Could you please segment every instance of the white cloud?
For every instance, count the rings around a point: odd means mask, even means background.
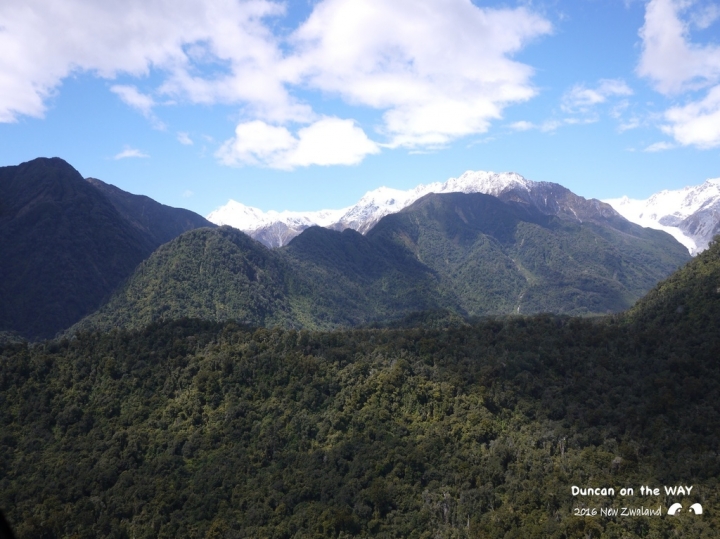
[[[384,111],[382,131],[390,140],[389,145],[410,147],[443,145],[455,138],[488,130],[490,121],[501,117],[504,106],[529,99],[537,93],[530,83],[532,68],[509,59],[532,39],[551,32],[550,22],[524,9],[494,9],[477,7],[468,0],[426,0],[420,5],[410,0],[325,0],[318,3],[310,17],[292,36],[292,42],[299,53],[286,64],[296,73],[296,82],[339,96],[347,102]]]
[[[123,102],[139,111],[146,116],[150,116],[152,113],[152,109],[155,105],[154,99],[150,96],[140,93],[135,86],[121,85],[114,85],[109,89],[114,93],[118,95]]]
[[[674,94],[690,89],[698,89],[715,83],[720,77],[720,46],[708,44],[702,45],[690,41],[690,24],[681,19],[681,14],[691,8],[695,2],[686,0],[651,0],[646,7],[645,25],[639,31],[644,45],[637,73],[652,80],[657,90],[664,94]],[[701,24],[711,25],[717,15],[711,11],[699,11]]]
[[[562,126],[592,123],[595,121],[595,118],[586,118],[582,119],[574,118],[565,118],[561,119],[549,119],[540,124],[536,124],[528,121],[521,121],[510,124],[510,128],[517,131],[539,130],[546,133],[550,133],[555,131]]]
[[[201,102],[250,100],[260,108],[278,109],[274,114],[282,115],[281,108],[291,109],[291,101],[274,67],[279,53],[275,39],[263,24],[263,18],[283,13],[281,4],[264,0],[203,2],[199,0],[128,0],[120,3],[101,0],[26,0],[22,2],[0,2],[0,19],[3,27],[0,38],[0,121],[13,121],[20,115],[43,117],[46,107],[45,101],[56,91],[62,80],[74,72],[90,72],[110,80],[121,74],[136,76],[147,75],[151,69],[160,69],[169,75],[163,92]],[[203,95],[203,82],[194,74],[210,60],[224,60],[228,65],[224,73],[206,81],[208,96]],[[211,59],[192,57],[190,45],[205,46]]]
[[[686,105],[671,108],[665,112],[665,118],[669,123],[661,128],[664,132],[674,137],[676,141],[682,145],[693,145],[703,148],[711,148],[720,146],[720,84],[711,89],[704,99]]]
[[[192,140],[187,132],[178,132],[177,135],[177,139],[181,144],[186,145],[194,145],[193,140]]]
[[[225,142],[217,153],[217,157],[226,165],[252,164],[268,163],[271,167],[278,160],[278,156],[285,154],[296,145],[296,140],[286,127],[278,126],[273,126],[259,120],[243,123],[236,126],[235,137]]]
[[[352,120],[333,118],[324,118],[298,131],[298,140],[297,145],[289,157],[288,162],[290,166],[327,165],[356,165],[368,154],[377,154],[380,150],[378,145],[369,139],[361,128],[356,126]]]
[[[691,18],[693,25],[700,29],[705,29],[711,26],[714,22],[720,18],[720,7],[715,4],[709,4],[704,6],[692,13]]]
[[[531,122],[527,121],[519,121],[512,123],[509,127],[514,130],[519,131],[526,131],[531,130],[537,128],[537,126]]]
[[[639,33],[643,40],[643,50],[638,69],[639,74],[652,80],[656,89],[663,94],[672,95],[703,89],[708,89],[704,98],[691,100],[684,105],[676,105],[665,111],[662,131],[673,137],[678,144],[685,146],[692,145],[702,148],[720,147],[720,76],[720,46],[708,43],[702,44],[691,41],[691,25],[704,30],[717,21],[720,11],[716,5],[700,5],[692,0],[652,0],[647,4],[645,22]]]
[[[114,156],[114,159],[117,160],[128,158],[146,158],[150,156],[137,149],[132,148],[126,145],[123,150]]]
[[[14,121],[21,115],[43,117],[49,100],[67,76],[85,71],[110,80],[123,76],[123,82],[110,87],[123,101],[163,127],[152,112],[161,96],[164,103],[237,104],[243,117],[238,128],[262,131],[277,143],[294,139],[292,159],[286,147],[269,151],[244,143],[238,135],[219,152],[222,162],[256,162],[279,166],[303,166],[307,163],[352,163],[378,148],[348,119],[331,126],[322,108],[316,110],[304,99],[320,94],[339,98],[349,105],[381,111],[383,117],[378,129],[389,147],[437,148],[466,135],[486,132],[507,106],[531,99],[537,92],[531,83],[532,67],[511,59],[532,40],[553,31],[549,21],[525,8],[480,8],[468,0],[426,0],[420,5],[412,0],[318,0],[307,20],[289,34],[271,31],[273,19],[285,16],[285,4],[269,0],[129,0],[120,3],[103,0],[29,0],[0,3],[0,122]],[[342,134],[351,145],[347,149],[326,145],[327,156],[320,156],[313,137],[325,138],[324,128]],[[152,74],[162,81],[144,94],[125,80]],[[307,126],[292,136],[286,127],[290,124]]]
[[[185,198],[191,198],[195,193],[191,190],[186,190],[182,193],[182,197]]]
[[[645,148],[644,151],[653,153],[654,152],[664,151],[672,149],[676,147],[676,145],[672,143],[663,141],[664,142],[660,142],[654,143]]]
[[[595,88],[588,88],[581,84],[573,86],[562,98],[562,109],[568,113],[588,112],[596,105],[606,102],[611,97],[632,95],[633,91],[623,80],[617,79],[602,79]]]
[[[299,129],[295,137],[286,127],[270,125],[259,120],[239,124],[236,129],[235,137],[225,142],[216,155],[224,164],[231,165],[251,164],[289,170],[299,166],[322,165],[351,165],[359,163],[366,155],[380,152],[378,145],[369,139],[361,129],[352,121],[327,116],[306,127]]]
[[[150,120],[154,128],[162,130],[166,128],[165,124],[154,114],[153,109],[157,104],[151,96],[139,92],[135,86],[125,85],[114,85],[109,89],[121,98],[123,102],[142,113],[146,118]]]
[[[565,119],[566,120],[547,120],[540,125],[539,129],[544,132],[553,132],[560,127],[569,123],[569,120]]]
[[[642,124],[640,119],[636,117],[633,117],[628,120],[619,124],[618,131],[622,133],[626,131],[632,130],[637,128],[641,126]]]

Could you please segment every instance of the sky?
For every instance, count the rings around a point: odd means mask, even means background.
[[[556,182],[587,198],[646,197],[663,189],[676,189],[720,176],[720,2],[707,0],[535,0],[496,2],[461,0],[248,0],[6,0],[0,3],[0,166],[16,165],[37,157],[62,157],[83,174],[172,206],[187,208],[205,215],[232,199],[261,209],[307,211],[353,205],[365,192],[383,186],[404,189],[457,176],[468,170],[514,171],[531,180]]]

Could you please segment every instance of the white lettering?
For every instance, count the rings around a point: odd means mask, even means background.
[[[571,488],[571,492],[574,497],[579,495],[584,496],[615,496],[615,492],[614,488],[593,488],[591,487],[581,488],[573,485]]]

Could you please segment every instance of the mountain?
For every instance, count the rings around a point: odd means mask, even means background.
[[[627,312],[622,315],[624,319],[633,322],[635,330],[653,333],[660,331],[667,332],[669,338],[682,339],[689,333],[695,334],[697,339],[712,342],[717,331],[717,322],[720,318],[720,242],[714,241],[688,265],[656,285]]]
[[[705,250],[714,236],[720,232],[720,178],[708,180],[699,186],[691,186],[676,190],[664,190],[644,200],[630,199],[626,197],[604,200],[626,219],[643,226],[665,231],[672,235],[694,255]]]
[[[302,231],[312,226],[318,226],[329,227],[341,217],[345,210],[323,210],[315,212],[292,212],[288,211],[280,212],[273,211],[265,212],[259,209],[246,206],[231,199],[227,204],[207,215],[208,220],[219,226],[227,225],[243,231],[258,241],[271,248],[279,247],[285,245]]]
[[[611,207],[596,200],[587,200],[574,194],[567,189],[555,183],[530,181],[515,173],[497,173],[480,171],[468,171],[458,178],[452,178],[447,181],[418,186],[413,189],[405,191],[384,187],[368,192],[356,205],[338,210],[324,210],[316,212],[263,212],[256,208],[248,207],[232,200],[222,207],[208,215],[209,220],[219,225],[228,225],[242,230],[255,239],[272,248],[283,246],[309,226],[320,226],[340,231],[349,228],[365,234],[385,216],[400,211],[429,193],[481,193],[494,196],[506,201],[520,201],[533,205],[544,213],[572,220],[588,219],[615,220],[619,217]]]
[[[367,235],[371,242],[385,245],[389,253],[406,247],[439,277],[439,286],[445,298],[455,297],[456,304],[448,304],[471,316],[494,314],[546,312],[580,314],[616,312],[628,308],[651,287],[687,260],[687,254],[678,243],[665,234],[630,224],[598,201],[586,201],[559,186],[548,184],[555,196],[533,196],[527,191],[505,191],[502,196],[509,201],[478,193],[429,194],[404,210],[381,220]],[[557,217],[569,211],[573,219]]]
[[[152,254],[102,308],[72,329],[140,328],[154,321],[191,317],[217,321],[232,319],[244,324],[315,329],[326,329],[392,322],[417,311],[445,310],[463,317],[525,313],[605,314],[629,308],[640,296],[690,258],[683,247],[666,234],[629,223],[602,203],[574,199],[574,195],[553,185],[555,195],[533,199],[507,191],[508,202],[480,193],[429,194],[397,213],[385,216],[365,236],[349,228],[341,232],[316,226],[308,228],[280,249],[269,249],[234,228],[200,229],[185,233]],[[574,207],[573,219],[556,217]]]
[[[720,305],[720,246],[716,243],[658,286],[629,313],[595,320],[546,315],[486,319],[444,328],[364,329],[324,332],[255,328],[187,319],[155,323],[132,331],[91,332],[30,346],[25,343],[0,346],[0,504],[19,539],[42,537],[297,537],[520,537],[534,539],[581,537],[651,537],[712,538],[720,526],[717,453],[720,449],[720,338],[717,327]],[[572,488],[614,488],[613,495],[573,493]],[[369,238],[350,231],[343,238],[360,249]],[[444,212],[441,201],[430,199],[424,211]],[[664,487],[693,486],[690,492],[667,494]],[[471,231],[460,228],[454,237],[460,242],[472,237]],[[660,495],[640,494],[640,485],[659,489]],[[677,502],[684,510],[673,518],[665,514]],[[503,240],[506,215],[493,236]],[[688,509],[698,502],[706,509],[701,516]],[[214,230],[190,232],[186,236],[218,234]],[[456,204],[470,224],[469,208]],[[604,516],[599,509],[618,511],[617,516]],[[641,512],[660,509],[661,517]],[[223,231],[240,239],[239,231]]]
[[[307,229],[283,250],[271,250],[234,228],[224,226],[213,229],[199,229],[188,232],[161,247],[151,255],[98,311],[88,316],[72,328],[73,333],[84,330],[143,327],[151,322],[190,317],[216,321],[234,320],[245,325],[315,329],[329,329],[354,326],[378,320],[393,319],[405,313],[437,307],[437,294],[432,291],[436,281],[432,272],[408,253],[405,259],[378,249],[359,233],[351,230],[339,232],[317,227]]]
[[[47,338],[68,327],[99,307],[122,281],[129,276],[137,265],[168,238],[199,225],[214,226],[199,216],[189,217],[191,212],[169,208],[144,197],[137,197],[96,180],[86,180],[71,166],[60,158],[39,158],[20,165],[0,168],[0,330],[15,332],[27,338]]]
[[[442,295],[438,287],[439,281],[438,275],[415,256],[408,248],[380,243],[349,228],[341,232],[320,227],[311,227],[292,240],[286,247],[277,250],[288,262],[295,275],[295,302],[306,321],[312,322],[305,327],[323,329],[350,327],[372,323],[383,323],[397,319],[408,313],[446,308],[455,309],[456,302]]]
[[[154,245],[159,246],[187,231],[198,228],[216,226],[205,218],[187,209],[175,208],[162,204],[144,195],[137,195],[129,193],[95,178],[87,178],[88,182],[105,195],[122,217],[152,241]]]
[[[244,324],[255,326],[293,325],[286,283],[288,271],[282,257],[238,231],[229,227],[194,229],[163,245],[137,267],[131,276],[102,308],[74,326],[73,330],[121,327],[141,327],[160,320],[190,317],[212,320],[232,319]]]

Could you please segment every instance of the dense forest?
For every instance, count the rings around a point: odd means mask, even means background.
[[[188,319],[157,322],[136,330],[78,333],[71,338],[35,344],[7,343],[0,350],[0,504],[20,538],[89,537],[181,537],[214,538],[269,537],[477,537],[534,538],[718,537],[720,421],[720,245],[716,244],[654,289],[629,312],[597,320],[544,315],[466,320],[436,312],[409,318],[397,326],[323,332],[261,328]],[[576,516],[576,509],[640,507],[663,509],[663,516]],[[638,496],[642,484],[662,490],[666,485],[693,485],[688,496]],[[672,502],[703,504],[704,514],[664,515]],[[618,489],[615,496],[572,496],[572,486]],[[623,486],[636,489],[633,496],[618,494]]]
[[[575,222],[540,213],[536,208],[477,193],[430,194],[400,212],[385,217],[365,235],[350,229],[340,232],[319,227],[308,228],[283,248],[270,250],[234,228],[192,229],[157,249],[98,311],[81,320],[70,332],[81,330],[139,329],[153,322],[189,317],[218,321],[232,320],[249,325],[293,329],[327,330],[391,322],[418,311],[445,309],[463,317],[550,312],[571,315],[609,314],[627,309],[657,283],[689,259],[688,251],[666,233],[642,228],[625,221],[616,228],[591,222]]]
[[[459,317],[550,312],[569,315],[602,315],[628,309],[653,286],[690,259],[686,249],[665,232],[643,228],[624,219],[609,206],[579,197],[557,184],[538,184],[534,195],[510,189],[499,198],[479,193],[429,194],[395,214],[384,216],[365,235],[350,229],[340,231],[311,226],[281,249],[269,249],[237,229],[221,228],[188,210],[165,206],[145,196],[130,194],[94,178],[86,178],[61,158],[39,158],[16,166],[0,167],[0,342],[22,339],[39,340],[77,331],[143,328],[151,323],[187,317],[221,322],[232,320],[246,325],[292,329],[326,330],[392,323],[419,311],[450,311]]]

